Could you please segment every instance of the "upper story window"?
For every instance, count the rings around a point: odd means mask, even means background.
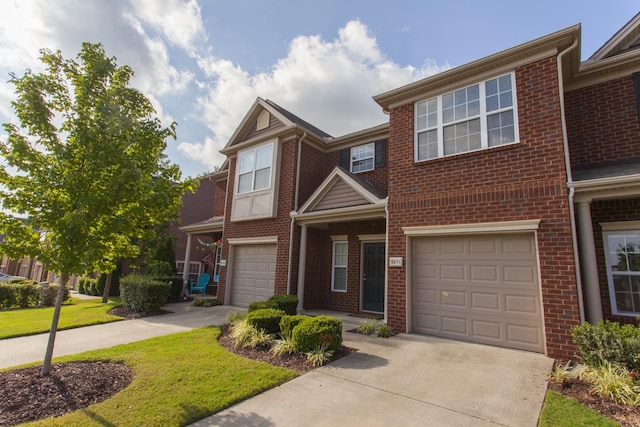
[[[515,82],[515,75],[511,73],[416,103],[415,108],[415,161],[422,161],[512,143],[518,140]]]
[[[273,143],[265,145],[242,152],[238,154],[238,172],[237,189],[236,194],[241,194],[264,189],[270,188],[273,157]]]
[[[365,172],[386,166],[386,140],[377,141],[357,146],[343,149],[340,153],[339,163],[341,167],[353,173]]]
[[[372,170],[374,169],[374,165],[375,143],[370,143],[368,144],[351,148],[351,172],[360,172]]]

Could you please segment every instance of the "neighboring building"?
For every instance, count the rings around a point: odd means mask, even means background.
[[[211,273],[212,264],[210,247],[207,245],[210,243],[207,238],[203,236],[202,243],[198,243],[198,238],[188,240],[187,234],[177,226],[171,227],[170,234],[175,237],[175,241],[176,265],[180,276],[184,276],[185,256],[187,249],[187,243],[189,246],[190,258],[188,272],[188,276],[190,280],[196,280],[199,274],[204,273]],[[195,193],[187,193],[182,198],[182,205],[180,213],[180,224],[185,225],[203,221],[211,217],[213,209],[215,194],[215,187],[210,178],[213,174],[208,174],[199,178],[199,185]]]
[[[640,115],[640,18],[639,14],[587,61],[580,62],[580,25],[571,27],[374,97],[390,118],[389,123],[334,138],[268,100],[257,99],[223,150],[229,161],[211,177],[216,189],[213,218],[180,228],[191,237],[208,235],[212,242],[221,239],[217,296],[227,304],[243,306],[276,293],[298,294],[300,310],[323,309],[380,315],[397,332],[419,333],[538,352],[557,358],[572,358],[576,350],[569,331],[583,320],[594,322],[604,317],[632,323],[640,313]]]

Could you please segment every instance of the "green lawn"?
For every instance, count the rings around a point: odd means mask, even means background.
[[[109,315],[108,311],[121,304],[120,298],[110,298],[109,303],[101,304],[101,298],[85,300],[73,298],[62,306],[58,329],[61,330],[122,320],[121,317]],[[54,307],[41,307],[37,308],[15,309],[0,311],[0,339],[43,333],[49,332],[53,315]]]
[[[297,376],[296,372],[238,356],[225,350],[217,341],[221,331],[216,327],[207,327],[133,343],[56,359],[53,362],[108,360],[125,363],[135,370],[135,378],[127,388],[103,402],[60,417],[27,424],[41,426],[183,426],[215,413],[238,402],[288,381]]]
[[[618,423],[603,416],[597,412],[571,399],[567,398],[556,392],[552,391],[547,391],[545,400],[540,417],[539,427],[567,427],[582,426],[605,427],[619,427]]]

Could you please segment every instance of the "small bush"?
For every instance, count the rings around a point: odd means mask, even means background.
[[[573,340],[578,345],[582,362],[595,367],[610,363],[625,365],[629,370],[640,371],[640,328],[632,325],[621,325],[616,322],[600,321],[595,325],[585,323],[572,329]]]
[[[369,335],[373,334],[376,330],[379,324],[378,320],[372,319],[364,319],[360,324],[357,329],[358,333],[365,335]]]
[[[281,295],[274,295],[267,300],[268,303],[273,303],[277,309],[284,311],[288,315],[296,315],[297,313],[298,298],[294,295],[283,294]]]
[[[296,351],[304,353],[310,352],[322,348],[329,350],[336,350],[342,345],[342,324],[341,320],[333,317],[325,316],[319,316],[315,317],[310,317],[297,325],[293,330],[292,338]]]
[[[163,277],[154,277],[154,279],[158,281],[171,283],[170,284],[171,289],[167,302],[181,302],[181,297],[183,285],[183,278],[178,276],[165,276]]]
[[[82,294],[86,294],[86,279],[87,278],[83,277],[79,279],[77,285],[77,289],[78,293]]]
[[[284,315],[284,311],[271,308],[267,308],[265,309],[261,309],[249,312],[246,318],[247,322],[253,326],[258,330],[263,330],[270,334],[274,334],[280,332],[280,321]]]
[[[13,286],[5,283],[0,283],[0,308],[5,309],[13,307],[17,304],[16,300],[16,296],[14,291]]]
[[[291,354],[295,353],[295,348],[292,341],[290,333],[289,335],[282,335],[282,338],[274,342],[271,348],[271,352],[275,355],[278,356],[287,354]]]
[[[270,308],[274,309],[277,308],[275,303],[264,301],[255,301],[251,303],[250,303],[247,310],[248,313],[252,312],[257,310]]]
[[[39,302],[41,306],[54,306],[57,298],[57,294],[59,289],[60,284],[49,284],[48,286],[39,286]],[[70,297],[68,289],[66,289],[63,298],[63,302],[67,301]]]
[[[635,382],[629,371],[626,367],[612,363],[607,362],[597,367],[590,367],[583,372],[582,378],[586,379],[591,385],[591,390],[600,395],[616,401],[625,405],[636,406],[640,403],[640,387]]]
[[[14,287],[15,298],[15,302],[19,307],[24,308],[36,306],[38,304],[40,295],[39,291],[39,287],[35,281],[25,281],[27,280],[12,284],[9,285]]]
[[[129,275],[122,278],[120,283],[121,299],[125,308],[138,312],[151,312],[159,310],[166,302],[170,291],[171,285],[166,282],[161,282],[153,279],[148,276],[138,275]]]
[[[284,337],[291,337],[293,330],[298,324],[307,319],[311,316],[303,315],[286,315],[281,318],[279,327],[281,336]]]
[[[333,354],[334,354],[334,350],[327,349],[323,346],[320,346],[315,349],[305,353],[307,357],[307,361],[314,366],[321,366],[328,362]]]
[[[252,335],[248,343],[247,342],[247,347],[251,348],[262,347],[270,347],[273,343],[275,339],[275,334],[268,333],[263,329],[259,329]]]
[[[212,298],[196,298],[193,303],[194,306],[203,307],[209,307],[222,305],[222,303],[220,300]]]
[[[376,329],[375,332],[377,337],[384,338],[389,338],[394,335],[392,328],[387,324],[381,323],[380,323]]]
[[[238,321],[231,325],[230,330],[230,334],[234,341],[234,347],[248,347],[253,340],[253,338],[258,332],[255,327],[247,322],[246,318]]]

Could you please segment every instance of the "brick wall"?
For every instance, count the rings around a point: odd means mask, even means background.
[[[572,167],[577,167],[600,163],[619,161],[632,157],[640,157],[640,129],[634,87],[631,75],[618,79],[571,91],[565,94],[566,119]]]
[[[219,181],[215,183],[215,198],[213,208],[212,216],[223,216],[225,211],[225,203],[227,194],[227,180],[222,180],[224,181]]]
[[[548,356],[553,357],[571,357],[575,349],[570,336],[570,328],[579,323],[579,318],[568,206],[555,57],[550,57],[515,69],[516,79],[520,143],[418,163],[413,162],[414,115],[412,103],[391,110],[388,156],[389,194],[389,239],[388,256],[406,256],[406,238],[401,226],[423,226],[540,219],[540,228],[537,232],[544,317]],[[395,330],[404,331],[406,327],[406,268],[388,269],[388,322]]]

